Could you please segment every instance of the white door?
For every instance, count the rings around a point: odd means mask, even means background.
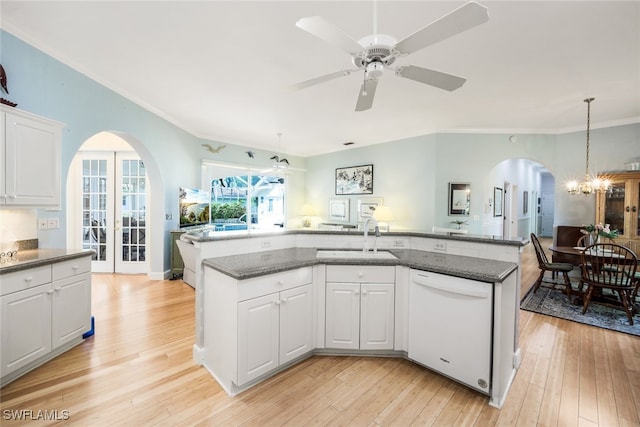
[[[542,221],[541,230],[541,236],[546,237],[552,237],[553,235],[554,211],[555,197],[554,193],[542,193],[541,208]]]
[[[361,310],[360,333],[360,349],[393,349],[394,345],[394,290],[395,286],[392,284],[361,284]]]
[[[93,249],[96,253],[92,260],[92,272],[143,274],[148,270],[146,258],[146,213],[148,186],[144,165],[135,153],[94,152],[81,152],[74,160],[74,168],[77,172],[81,188],[78,195],[79,209],[82,213],[82,248]]]
[[[360,296],[360,284],[348,283],[326,283],[326,348],[359,349]]]
[[[313,320],[313,312],[312,289],[311,285],[307,285],[280,292],[280,351],[279,364],[285,363],[309,352],[312,350]]]
[[[238,342],[237,346],[238,356],[238,385],[242,385],[267,373],[278,366],[279,345],[279,295],[276,293],[238,303]]]
[[[135,153],[116,153],[116,159],[115,214],[115,248],[117,248],[115,255],[115,272],[133,274],[147,272],[146,253],[146,234],[147,179],[144,164]]]

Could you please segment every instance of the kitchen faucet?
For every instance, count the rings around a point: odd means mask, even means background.
[[[364,239],[363,252],[368,252],[369,248],[368,243],[368,238],[369,224],[372,220],[374,224],[374,231],[376,239],[374,241],[374,245],[373,252],[377,252],[377,237],[380,237],[379,225],[375,218],[369,216],[364,223]]]

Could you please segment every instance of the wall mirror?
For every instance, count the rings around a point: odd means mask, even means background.
[[[470,183],[449,183],[449,210],[448,214],[451,216],[469,216],[470,212]]]

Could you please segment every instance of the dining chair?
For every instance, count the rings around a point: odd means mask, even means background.
[[[612,243],[598,243],[587,248],[582,254],[582,269],[581,282],[588,286],[583,301],[583,314],[586,312],[595,294],[601,293],[598,303],[617,308],[621,308],[625,311],[630,325],[633,325],[634,303],[635,294],[637,290],[639,281],[636,275],[638,264],[638,260],[634,252],[624,246]],[[602,292],[605,288],[610,290],[612,299],[608,301],[609,297]]]
[[[533,287],[533,292],[535,293],[541,285],[544,280],[544,274],[548,271],[553,274],[557,273],[561,273],[563,277],[565,290],[566,294],[570,296],[571,294],[571,282],[569,278],[568,273],[573,270],[573,265],[569,263],[557,262],[549,262],[547,257],[537,237],[534,233],[531,233],[531,240],[534,246],[539,267],[540,273]],[[550,281],[546,281],[545,283],[551,283],[555,285],[559,284],[554,280]]]

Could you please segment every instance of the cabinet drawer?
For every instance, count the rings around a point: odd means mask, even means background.
[[[50,282],[52,277],[50,265],[42,266],[0,275],[0,295],[4,295],[44,284]]]
[[[57,280],[79,274],[90,272],[91,268],[91,258],[87,256],[57,263],[53,264],[52,269],[52,274],[53,280]]]
[[[312,267],[306,267],[299,269],[243,280],[238,283],[238,301],[242,301],[276,292],[311,283],[312,281]]]
[[[326,271],[326,282],[353,282],[358,283],[362,282],[369,283],[395,283],[395,266],[377,266],[355,265],[328,265]]]

